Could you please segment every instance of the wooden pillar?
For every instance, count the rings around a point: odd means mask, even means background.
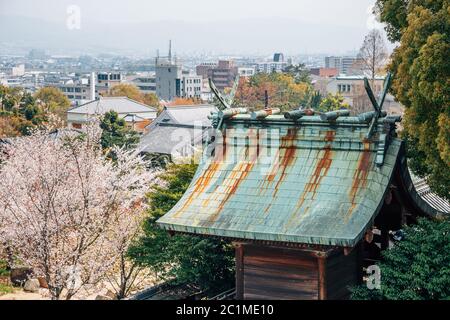
[[[387,227],[385,221],[383,225],[381,228],[381,250],[385,250],[388,249],[389,245],[389,231]]]
[[[364,273],[363,270],[364,261],[363,256],[363,246],[362,241],[360,241],[356,248],[356,271],[355,271],[357,275],[357,284],[362,284],[363,282]]]
[[[327,290],[326,269],[326,259],[328,259],[324,256],[320,256],[319,258],[318,256],[318,263],[319,283],[319,300],[326,300],[327,298]]]
[[[243,260],[244,254],[244,249],[243,244],[239,244],[241,243],[235,245],[235,258],[236,280],[236,299],[239,300],[243,300],[244,296],[244,274],[243,276],[244,268]]]

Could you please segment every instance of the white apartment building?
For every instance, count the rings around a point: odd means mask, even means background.
[[[23,64],[17,64],[19,65],[11,66],[0,67],[0,73],[3,73],[8,76],[16,77],[20,77],[25,75],[25,65]]]
[[[74,83],[71,83],[67,84],[59,85],[58,87],[66,97],[70,100],[73,105],[80,105],[88,101],[90,101],[90,85],[88,84]]]
[[[367,95],[364,86],[364,76],[338,76],[336,77],[327,79],[326,88],[326,93],[336,94],[338,93],[344,98],[344,102],[350,105],[354,110],[359,112],[366,111],[371,111],[372,109],[370,102],[367,97]],[[371,86],[374,93],[377,97],[383,89],[384,81],[385,77],[376,77],[374,82]]]
[[[255,75],[256,71],[254,67],[239,67],[238,70],[238,74],[242,77],[250,77],[254,75]]]
[[[284,54],[280,53],[274,53],[272,61],[262,62],[258,63],[255,68],[257,73],[271,73],[275,72],[280,73],[288,66],[288,64],[284,59]]]
[[[269,62],[262,62],[257,64],[256,67],[256,72],[261,73],[271,73],[275,72],[280,73],[287,67],[287,62],[276,62],[273,61]]]
[[[184,75],[182,79],[182,96],[186,98],[196,98],[200,99],[202,96],[202,83],[203,79],[202,76],[195,75],[191,74],[187,75]]]

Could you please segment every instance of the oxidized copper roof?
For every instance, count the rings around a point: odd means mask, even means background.
[[[252,120],[248,114],[238,114],[223,122],[223,138],[216,137],[214,156],[207,157],[200,166],[189,188],[177,205],[158,221],[163,228],[174,231],[235,238],[326,245],[353,246],[361,239],[367,227],[378,213],[393,174],[401,144],[400,140],[392,138],[387,146],[383,165],[377,166],[375,160],[379,150],[378,133],[369,139],[365,138],[370,124],[355,117],[341,117],[334,121],[323,121],[319,116],[306,116],[296,121],[285,119],[281,116],[273,115],[261,120]]]

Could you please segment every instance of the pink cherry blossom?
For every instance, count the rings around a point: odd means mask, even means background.
[[[157,183],[156,172],[147,170],[141,157],[133,152],[116,149],[117,161],[113,163],[104,156],[98,142],[101,134],[98,124],[94,123],[87,127],[83,135],[69,131],[63,131],[56,136],[47,130],[33,132],[32,135],[15,139],[0,154],[0,219],[0,242],[12,250],[20,263],[33,269],[35,276],[46,278],[52,299],[69,299],[81,291],[98,286],[112,270],[128,273],[124,266],[124,257],[130,242],[139,234],[146,205],[145,194]]]

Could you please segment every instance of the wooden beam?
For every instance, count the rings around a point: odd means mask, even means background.
[[[344,250],[343,251],[345,256],[346,256],[350,255],[354,248],[355,247],[344,247]]]
[[[318,287],[319,291],[319,300],[326,300],[327,298],[327,291],[326,270],[326,257],[318,257],[318,265],[319,285]]]
[[[244,265],[243,261],[244,255],[244,246],[241,244],[235,244],[235,261],[236,277],[236,299],[239,300],[243,300],[244,296]]]

